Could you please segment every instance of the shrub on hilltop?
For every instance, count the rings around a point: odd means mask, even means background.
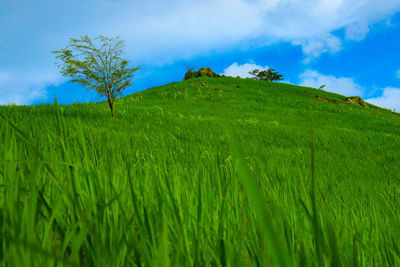
[[[211,68],[207,67],[203,67],[205,68],[201,68],[197,71],[193,71],[193,68],[189,68],[186,73],[184,79],[185,80],[193,78],[204,77],[219,77],[221,76],[217,74],[212,71]]]
[[[279,73],[274,71],[274,69],[270,68],[269,69],[261,71],[259,69],[255,69],[252,71],[248,73],[254,76],[254,77],[250,78],[255,80],[270,81],[276,81],[283,80],[283,75],[279,74]]]

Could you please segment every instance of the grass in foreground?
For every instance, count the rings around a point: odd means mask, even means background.
[[[4,266],[194,266],[387,266],[400,265],[399,175],[400,171],[400,117],[385,111],[315,101],[314,94],[343,102],[345,97],[313,89],[288,85],[231,78],[195,79],[154,88],[121,99],[116,105],[116,119],[110,119],[107,105],[103,103],[58,106],[0,107],[0,138],[0,263]],[[227,92],[216,91],[217,87]]]

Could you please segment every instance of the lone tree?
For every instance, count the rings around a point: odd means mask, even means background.
[[[283,80],[283,75],[279,74],[279,73],[274,71],[274,69],[270,68],[261,72],[259,69],[255,69],[248,73],[254,76],[252,79],[258,80],[271,81]]]
[[[98,36],[92,40],[87,36],[83,36],[79,39],[70,38],[70,44],[66,48],[56,51],[52,51],[61,62],[55,64],[61,68],[61,74],[66,77],[70,77],[72,82],[80,83],[82,86],[86,86],[90,89],[96,90],[100,97],[106,97],[111,111],[111,116],[114,117],[114,104],[116,99],[126,88],[132,84],[133,72],[139,70],[140,67],[128,68],[128,61],[120,57],[123,52],[124,42],[118,38],[109,38],[102,36]]]

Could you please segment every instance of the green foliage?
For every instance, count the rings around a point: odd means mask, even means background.
[[[193,71],[193,68],[189,68],[185,74],[184,80],[187,80],[192,78],[207,77],[219,77],[221,76],[217,74],[212,71],[211,68],[207,67],[203,68],[202,68],[197,71]]]
[[[387,111],[352,105],[341,105],[316,100],[314,94],[344,104],[346,97],[316,89],[228,77],[218,79],[200,78],[153,88],[121,98],[117,103],[119,111],[111,122],[105,116],[109,112],[104,103],[87,103],[72,105],[0,106],[0,254],[0,266],[341,266],[399,266],[400,214],[400,164],[400,117]],[[216,92],[217,87],[227,93]]]
[[[273,71],[275,70],[271,68],[268,69],[263,71],[258,70],[260,69],[255,69],[248,73],[254,76],[252,79],[257,80],[268,81],[272,81],[283,80],[282,75],[277,72]]]
[[[184,80],[186,80],[192,78],[193,72],[193,68],[188,68],[187,72],[185,74]]]
[[[112,117],[114,117],[114,103],[116,98],[121,95],[126,88],[131,85],[131,81],[133,77],[133,73],[141,68],[140,67],[128,68],[128,61],[120,57],[123,52],[124,42],[118,38],[109,38],[102,36],[98,36],[92,40],[87,36],[83,36],[79,39],[70,38],[70,43],[66,48],[56,51],[52,51],[61,62],[57,64],[60,68],[63,76],[72,78],[71,82],[79,83],[83,86],[96,90],[100,97],[106,97],[110,108]]]

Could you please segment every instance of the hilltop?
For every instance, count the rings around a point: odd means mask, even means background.
[[[345,96],[316,89],[285,84],[226,77],[190,79],[153,88],[121,98],[115,103],[115,119],[110,118],[108,107],[105,102],[83,104],[0,107],[0,112],[6,119],[0,118],[0,135],[3,141],[0,145],[0,206],[3,220],[0,224],[5,235],[2,260],[11,265],[28,265],[33,258],[46,265],[62,261],[66,264],[106,266],[163,265],[167,262],[174,266],[252,266],[272,264],[276,266],[318,265],[322,266],[331,264],[379,266],[400,264],[398,229],[400,225],[398,196],[400,185],[400,115]],[[27,256],[18,257],[23,248]]]

